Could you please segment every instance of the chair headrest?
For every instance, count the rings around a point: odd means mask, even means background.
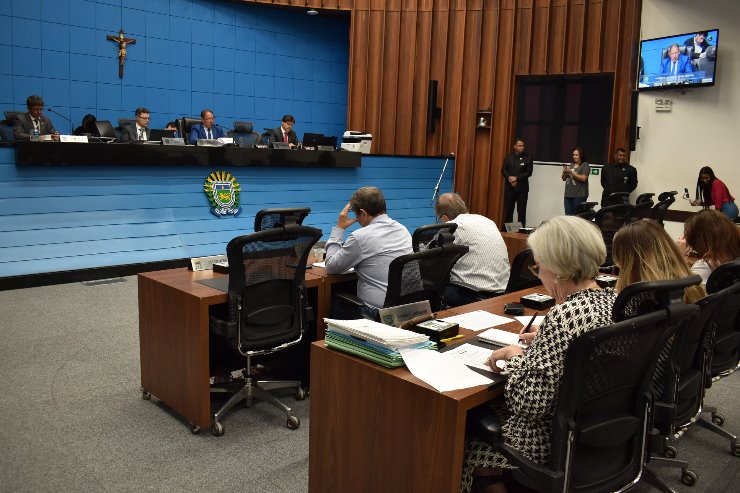
[[[252,122],[248,122],[234,121],[234,128],[235,132],[240,133],[252,133],[253,131],[253,124]]]

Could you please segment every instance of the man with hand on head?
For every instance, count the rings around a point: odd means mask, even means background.
[[[17,116],[13,126],[13,131],[15,140],[32,140],[32,137],[39,137],[45,135],[51,135],[52,140],[59,141],[59,134],[55,129],[50,119],[42,114],[44,105],[43,99],[39,96],[33,95],[27,98],[27,106],[28,112]]]
[[[463,199],[455,193],[445,193],[439,197],[435,206],[435,212],[439,222],[452,222],[458,225],[454,235],[454,244],[469,246],[469,251],[457,261],[451,272],[450,283],[445,292],[445,301],[449,306],[454,307],[493,297],[504,292],[509,281],[510,269],[507,247],[495,222],[484,216],[476,214],[470,214]]]
[[[215,120],[213,112],[209,109],[205,109],[200,112],[201,123],[192,127],[189,140],[190,144],[195,145],[198,139],[216,139],[227,136],[225,131],[220,126],[215,124]]]
[[[411,236],[405,226],[387,216],[385,199],[381,191],[377,187],[366,186],[354,192],[349,202],[340,213],[336,224],[326,245],[326,271],[330,274],[338,274],[354,268],[358,278],[357,287],[357,295],[364,303],[361,312],[373,319],[377,319],[377,309],[383,307],[388,284],[388,271],[391,261],[401,255],[412,253],[412,245]],[[346,241],[342,241],[345,230],[357,222],[361,227],[352,232]],[[350,211],[354,213],[355,218],[349,218]]]

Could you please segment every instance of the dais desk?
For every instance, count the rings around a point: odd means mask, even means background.
[[[309,461],[309,492],[333,493],[343,491],[366,492],[391,491],[429,493],[438,492],[459,493],[462,468],[466,420],[469,410],[502,394],[504,385],[482,386],[449,392],[440,393],[415,377],[406,368],[388,369],[363,359],[327,348],[323,340],[311,344],[311,387]],[[545,291],[541,286],[440,312],[438,318],[480,309],[503,315],[504,303],[520,300],[522,294]],[[517,332],[522,324],[513,322],[498,328]],[[462,342],[475,337],[476,332],[460,329],[465,336]],[[524,314],[532,315],[535,311],[527,309]]]

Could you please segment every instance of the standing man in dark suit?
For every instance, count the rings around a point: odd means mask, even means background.
[[[27,106],[28,112],[23,114],[17,115],[13,128],[15,140],[32,140],[31,136],[51,135],[52,140],[59,141],[59,134],[55,129],[50,119],[42,115],[44,103],[42,97],[35,95],[27,97]]]
[[[123,142],[144,141],[149,140],[151,132],[149,128],[150,116],[150,111],[146,108],[140,107],[135,110],[136,121],[134,125],[122,125],[121,130],[120,141]]]
[[[601,204],[602,207],[607,206],[607,199],[612,193],[625,192],[630,193],[635,190],[638,182],[636,169],[626,161],[626,150],[623,148],[618,148],[614,154],[615,163],[606,164],[601,171],[601,183],[603,190]]]
[[[281,126],[272,130],[270,138],[270,142],[284,142],[289,144],[292,149],[298,145],[298,141],[296,133],[292,130],[295,123],[295,119],[292,115],[286,114],[282,119]]]
[[[225,131],[219,125],[215,125],[215,118],[213,113],[210,109],[205,109],[200,112],[201,119],[201,123],[192,127],[190,134],[190,144],[195,145],[198,139],[216,139],[227,136]]]
[[[529,187],[528,180],[533,171],[533,160],[531,156],[525,152],[525,144],[522,138],[516,138],[514,142],[514,151],[505,157],[502,165],[501,172],[505,179],[504,186],[504,211],[505,217],[504,222],[509,223],[513,221],[514,204],[516,204],[518,219],[522,226],[526,226],[526,211]]]

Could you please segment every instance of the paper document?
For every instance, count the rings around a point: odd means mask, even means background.
[[[499,329],[491,328],[479,334],[478,338],[482,341],[502,346],[515,345],[523,349],[527,349],[527,345],[519,342],[519,334]]]
[[[362,340],[372,341],[387,347],[393,348],[404,347],[426,342],[430,339],[427,335],[422,334],[386,325],[381,323],[366,319],[348,320],[339,320],[324,318],[325,321],[330,329],[345,334],[350,335]]]
[[[314,262],[312,265],[315,267],[326,268],[325,261],[320,261],[322,262]],[[345,273],[350,273],[354,272],[354,268],[352,266],[351,268],[344,272]]]
[[[491,354],[492,349],[483,348],[475,345],[466,343],[460,345],[455,348],[440,354],[446,357],[459,361],[468,366],[474,367],[485,370],[490,371],[492,370],[488,363],[488,359]]]
[[[470,369],[463,363],[452,358],[447,358],[442,354],[434,351],[415,349],[399,349],[406,365],[412,374],[437,390],[443,392],[490,384],[494,381]]]
[[[512,322],[511,318],[501,316],[482,310],[479,310],[467,313],[444,318],[442,320],[459,324],[460,326],[469,330],[478,331]]]
[[[520,322],[523,326],[527,326],[528,325],[530,320],[531,320],[531,316],[516,316],[515,319]],[[540,326],[543,321],[545,317],[544,315],[540,316],[537,316],[534,321],[532,325],[535,325]]]

